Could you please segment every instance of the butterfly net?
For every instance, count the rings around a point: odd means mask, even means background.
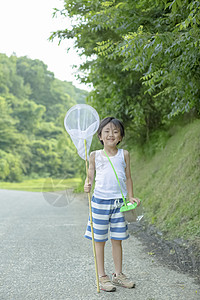
[[[77,150],[80,157],[85,160],[86,159],[85,150],[85,144],[84,140],[86,140],[87,154],[87,159],[89,156],[89,151],[92,141],[93,136],[96,132],[98,130],[99,124],[99,118],[98,114],[94,108],[86,104],[78,104],[69,109],[65,117],[64,121],[64,125],[66,130],[70,136]]]

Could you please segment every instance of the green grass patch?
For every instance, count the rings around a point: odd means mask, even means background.
[[[132,169],[132,173],[134,184],[135,196],[142,198],[147,221],[154,225],[165,233],[166,238],[173,238],[178,237],[186,239],[200,239],[200,119],[195,121],[180,128],[176,129],[174,134],[167,141],[164,147],[151,156],[136,150],[131,152]],[[151,140],[149,144],[151,148]]]
[[[57,191],[69,189],[76,189],[78,185],[79,186],[81,182],[80,178],[61,179],[45,178],[41,178],[39,179],[35,179],[25,180],[22,182],[18,183],[12,182],[14,183],[8,182],[0,182],[0,189],[17,190],[25,191],[40,192],[44,192]]]

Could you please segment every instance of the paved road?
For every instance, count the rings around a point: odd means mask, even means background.
[[[56,200],[54,195],[38,193],[0,190],[0,300],[64,300],[69,299],[73,300],[80,299],[86,300],[101,299],[125,299],[148,300],[195,300],[200,299],[200,287],[194,283],[193,278],[168,269],[162,266],[152,257],[144,252],[142,244],[132,235],[124,244],[124,273],[135,279],[137,287],[130,290],[118,287],[116,293],[96,293],[94,265],[91,242],[83,237],[88,217],[87,197],[83,195],[76,196],[71,203],[72,195],[66,195],[68,205],[59,208],[60,203]],[[109,240],[106,246],[106,264],[107,273],[111,275],[113,268],[111,253],[111,245]]]

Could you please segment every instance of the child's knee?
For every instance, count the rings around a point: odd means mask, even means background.
[[[111,239],[112,245],[113,247],[117,246],[121,246],[122,242],[122,240],[119,240]]]

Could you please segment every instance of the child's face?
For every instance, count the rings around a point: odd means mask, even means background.
[[[103,128],[101,133],[100,140],[102,140],[104,144],[104,146],[110,146],[112,147],[117,145],[122,139],[120,129],[114,125],[114,124],[110,122],[105,126]]]

